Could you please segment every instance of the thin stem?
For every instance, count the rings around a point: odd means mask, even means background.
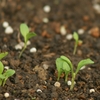
[[[74,69],[72,68],[74,68],[72,64],[71,66],[71,72],[72,76],[71,83],[72,81],[70,88],[70,90],[73,90],[74,84],[75,79],[76,75],[74,72]]]
[[[67,82],[68,76],[70,72],[67,72],[65,75],[65,82]]]
[[[67,84],[68,75],[69,74],[65,75],[65,81]]]
[[[77,47],[77,43],[76,41],[74,48],[73,55],[75,55]]]
[[[22,50],[19,55],[19,59],[26,48],[27,47],[25,43],[23,50],[22,48]]]
[[[73,90],[74,86],[75,77],[76,77],[75,73],[72,74],[72,78],[71,83],[72,81],[70,88],[70,90]]]
[[[2,87],[3,86],[4,86],[6,82],[7,78],[6,77],[3,81]]]

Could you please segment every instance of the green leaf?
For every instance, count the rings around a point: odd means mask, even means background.
[[[70,59],[64,56],[60,56],[61,59],[66,61],[69,65],[71,68],[72,64],[70,60],[68,60]]]
[[[8,78],[8,77],[12,76],[15,72],[15,70],[9,69],[3,74],[5,76],[5,80],[4,78],[2,86],[4,86],[6,82],[6,81]]]
[[[35,34],[37,33],[31,33],[31,32],[27,34],[26,38],[26,42],[31,38],[37,35]]]
[[[66,72],[70,72],[71,69],[70,68],[69,64],[67,62],[63,62],[63,66],[62,69],[64,70],[65,74]]]
[[[24,41],[26,42],[26,37],[29,32],[29,30],[28,26],[24,23],[23,22],[20,26],[20,31],[23,37],[24,37]]]
[[[0,74],[2,74],[4,69],[4,66],[0,60]]]
[[[77,72],[84,66],[89,64],[93,64],[94,62],[90,59],[89,58],[87,59],[81,60],[78,64],[78,66],[75,73],[79,73]]]
[[[0,60],[6,56],[7,56],[8,52],[3,52],[5,53],[0,53]]]
[[[15,70],[9,69],[3,74],[6,78],[7,78],[11,76],[15,73]]]
[[[5,76],[2,74],[0,74],[0,79],[5,79]]]
[[[62,68],[65,73],[65,82],[67,82],[67,79],[69,74],[71,70],[69,64],[67,62],[63,62],[63,68]]]
[[[60,76],[63,72],[62,68],[63,66],[63,60],[61,58],[57,58],[56,61],[56,65],[58,73],[58,81],[60,77]]]
[[[78,33],[74,32],[73,37],[74,38],[77,43],[79,38]]]

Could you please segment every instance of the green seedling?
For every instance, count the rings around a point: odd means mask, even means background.
[[[27,43],[29,39],[37,35],[33,32],[30,32],[28,26],[24,23],[23,22],[20,26],[20,31],[24,39],[24,41],[25,43],[23,48],[21,52],[20,53],[19,58],[20,58],[22,54],[27,47]]]
[[[3,52],[5,53],[0,53],[0,60],[9,54],[7,53],[9,52]]]
[[[72,84],[71,82],[70,90],[73,90],[74,86],[75,79],[77,74],[83,66],[87,65],[88,64],[93,64],[94,62],[90,59],[89,58],[87,59],[81,60],[78,64],[76,69],[74,72],[74,68],[72,62],[69,60],[70,59],[64,56],[60,56],[60,57],[56,59],[56,65],[58,73],[58,79],[56,80],[59,80],[62,73],[65,73],[65,82],[67,82],[68,75],[71,74],[72,79],[71,80]]]
[[[73,37],[75,41],[74,49],[73,54],[75,55],[77,49],[79,38],[78,33],[74,32],[73,35]]]
[[[7,79],[15,73],[15,71],[11,69],[9,69],[5,71],[4,70],[4,66],[2,62],[0,61],[0,86],[4,86],[6,82]],[[0,60],[6,56],[8,53],[9,52],[4,52],[6,53],[1,53],[0,56]]]

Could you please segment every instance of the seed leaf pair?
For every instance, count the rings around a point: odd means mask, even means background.
[[[23,23],[23,24],[20,25],[20,29],[21,33],[24,38],[25,43],[27,43],[28,40],[33,37],[37,35],[36,34],[32,32],[30,32],[28,26],[27,25]]]
[[[62,58],[58,58],[56,59],[56,63],[58,74],[58,81],[62,73],[66,73],[67,74],[70,70],[69,66]],[[66,67],[67,67],[67,68],[66,69]]]
[[[58,73],[58,81],[62,73],[65,73],[66,79],[65,79],[67,82],[67,77],[70,71],[70,67],[68,63],[67,64],[66,60],[70,61],[68,59],[63,56],[61,56],[61,57],[56,59],[56,65]],[[65,59],[64,60],[64,58],[65,58]]]
[[[72,78],[71,82],[72,80],[72,83],[70,89],[71,90],[72,90],[74,86],[74,82],[77,74],[82,67],[89,64],[93,64],[94,62],[90,59],[89,58],[87,59],[81,60],[78,64],[75,72],[73,69],[74,69],[74,68],[72,63],[69,58],[68,58],[64,56],[60,56],[60,57],[56,59],[56,65],[58,73],[58,81],[62,73],[65,73],[65,82],[66,82],[69,74],[71,74]]]

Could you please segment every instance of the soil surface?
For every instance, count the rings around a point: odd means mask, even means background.
[[[100,4],[99,0],[38,0],[0,0],[0,52],[4,52],[6,51],[10,53],[2,61],[5,66],[15,70],[17,72],[13,76],[8,79],[4,87],[0,87],[0,100],[100,100],[100,29],[100,11],[99,13]],[[80,71],[77,76],[75,81],[76,83],[73,91],[69,91],[69,86],[64,81],[64,76],[61,77],[59,81],[61,85],[58,88],[54,85],[57,80],[57,73],[55,61],[57,57],[62,55],[67,56],[73,63],[76,67],[79,61],[83,59],[88,58],[92,59],[95,63],[91,65],[86,66],[86,68]],[[38,35],[30,40],[30,44],[22,55],[20,59],[18,57],[21,50],[16,50],[15,47],[20,41],[23,41],[23,37],[20,35],[19,37],[19,27],[22,22],[26,23],[30,28],[30,30],[35,32]],[[80,40],[82,40],[82,44],[78,45],[77,51],[75,55],[73,55],[74,43],[74,39],[68,40],[67,37],[73,34],[74,31],[78,32]],[[5,29],[2,24],[7,21],[14,30],[12,34],[6,34]],[[29,52],[32,47],[35,47],[37,51],[33,53]],[[4,93],[9,93],[9,97],[5,99]],[[47,4],[47,11],[44,11],[44,8]],[[68,81],[72,78],[69,76]],[[90,92],[91,89],[94,89],[94,91]],[[50,8],[49,10],[48,5]]]

